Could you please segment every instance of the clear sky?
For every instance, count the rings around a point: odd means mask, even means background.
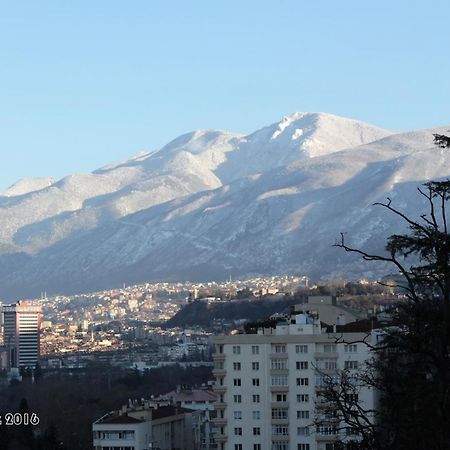
[[[198,128],[218,128],[250,133],[296,111],[323,111],[363,120],[389,129],[404,130],[450,124],[450,1],[274,0],[173,1],[163,0],[12,1],[0,0],[0,190],[22,177],[51,175],[59,178],[71,173],[90,171],[108,163],[161,146],[182,133]]]

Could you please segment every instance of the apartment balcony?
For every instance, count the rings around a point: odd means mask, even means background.
[[[218,443],[223,443],[227,441],[227,435],[223,434],[216,434],[214,437],[215,441]]]
[[[225,359],[226,355],[223,353],[215,353],[213,354],[212,355],[213,361],[225,361]]]
[[[328,442],[333,443],[339,440],[340,437],[339,434],[329,434],[315,433],[315,437],[316,441],[324,442]]]
[[[288,442],[289,440],[289,435],[273,434],[272,435],[272,440],[275,441],[284,441]]]
[[[225,402],[215,402],[214,404],[214,408],[217,410],[222,410],[226,409],[227,403]]]
[[[214,368],[212,372],[213,376],[216,377],[224,377],[226,374],[226,370],[222,368]]]
[[[333,376],[337,374],[337,368],[333,369],[324,369],[316,367],[315,369],[315,373],[319,375],[324,375]]]
[[[323,400],[321,400],[315,402],[315,406],[316,410],[320,411],[324,411],[324,410],[328,411],[332,409],[336,406],[331,402]]]
[[[225,385],[221,385],[215,384],[213,387],[213,391],[218,394],[224,394],[226,392],[227,388]]]
[[[272,417],[271,422],[271,424],[274,425],[288,425],[289,423],[289,418],[287,417],[285,418],[281,418],[273,419]]]
[[[219,427],[224,426],[226,426],[227,422],[227,419],[223,417],[224,418],[222,418],[217,417],[213,419],[213,423],[214,425]]]
[[[276,402],[271,402],[271,408],[287,408],[289,407],[289,403],[288,401],[284,402],[278,402],[274,401]]]
[[[314,354],[314,358],[317,359],[337,359],[339,355],[338,352],[315,352]]]
[[[286,386],[270,386],[270,391],[273,392],[288,392],[289,390],[289,386],[285,385]]]
[[[275,352],[271,353],[270,352],[269,357],[272,359],[288,359],[288,354],[287,352],[279,353],[273,353]]]
[[[289,375],[289,370],[287,369],[271,369],[270,371],[270,375],[276,376],[279,375]]]

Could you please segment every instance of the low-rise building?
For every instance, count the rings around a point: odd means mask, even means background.
[[[206,450],[212,450],[217,448],[214,437],[215,432],[217,431],[213,424],[213,420],[215,416],[214,404],[218,398],[217,394],[206,388],[183,389],[179,388],[159,397],[158,400],[164,400],[169,401],[173,404],[186,408],[199,411],[198,422],[193,428],[198,435],[195,440],[200,443],[199,449]]]
[[[110,412],[93,423],[93,440],[94,450],[172,450],[176,449],[183,450],[194,450],[200,448],[201,443],[196,441],[198,434],[195,427],[199,422],[200,412],[176,406],[167,401],[163,402],[144,401],[137,404],[136,402],[117,411]]]

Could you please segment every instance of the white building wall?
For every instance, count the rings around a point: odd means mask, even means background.
[[[220,336],[215,339],[217,349],[222,346],[224,358],[217,353],[215,355],[216,367],[220,367],[223,359],[223,369],[216,369],[218,393],[223,392],[223,402],[219,398],[218,425],[223,427],[223,432],[218,434],[218,449],[231,450],[305,450],[327,450],[326,444],[332,444],[337,437],[316,433],[316,428],[313,424],[315,416],[316,383],[320,383],[320,374],[316,369],[318,363],[327,363],[331,368],[334,360],[338,370],[344,369],[346,361],[356,361],[361,365],[369,358],[368,347],[361,343],[356,344],[356,352],[348,352],[349,348],[343,343],[336,344],[336,335],[325,334],[314,334],[313,326],[298,327],[290,325],[287,332],[286,327],[271,335],[246,335]],[[360,394],[360,399],[368,408],[373,406],[373,393],[366,390]],[[272,408],[287,408],[288,419],[272,419]],[[357,341],[363,338],[366,334],[350,333],[341,337],[346,341]],[[287,435],[273,435],[273,426],[288,427]],[[259,386],[254,386],[252,379],[259,379]],[[273,380],[285,385],[273,386]],[[307,353],[298,352],[306,348],[298,345],[307,346]],[[225,422],[219,416],[223,409]],[[254,428],[259,428],[260,434],[254,434]],[[308,402],[299,402],[305,399],[304,395],[308,395]],[[234,380],[240,380],[240,386],[235,384]],[[274,446],[273,442],[280,442],[279,447]],[[252,349],[258,347],[258,355]],[[281,362],[286,361],[286,370]],[[254,363],[260,364],[257,371]],[[224,386],[219,386],[222,377]],[[298,444],[310,445],[302,448]],[[259,403],[255,402],[258,398],[253,396],[259,396]],[[279,352],[285,348],[286,352]]]

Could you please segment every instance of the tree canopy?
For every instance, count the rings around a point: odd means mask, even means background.
[[[352,376],[348,371],[342,371],[337,381],[332,379],[322,394],[353,435],[359,436],[354,439],[343,439],[340,445],[344,448],[375,450],[442,450],[450,448],[450,244],[448,208],[450,197],[450,179],[426,182],[418,189],[418,193],[426,199],[428,209],[417,218],[411,218],[393,205],[391,199],[377,205],[400,217],[410,227],[406,234],[394,234],[387,239],[385,255],[370,254],[360,249],[352,247],[344,240],[344,233],[336,245],[348,252],[360,254],[364,260],[390,262],[402,276],[404,280],[399,287],[404,290],[407,301],[397,304],[391,311],[394,324],[381,331],[382,343],[372,348],[373,357],[364,370]],[[378,390],[379,400],[374,411],[365,410],[357,400],[357,394],[362,385]],[[435,144],[441,148],[450,148],[450,137],[435,134]]]

